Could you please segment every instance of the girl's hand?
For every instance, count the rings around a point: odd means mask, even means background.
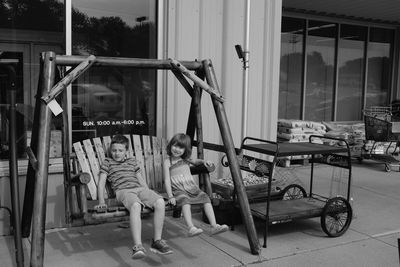
[[[210,173],[214,171],[215,169],[215,164],[211,161],[206,161],[204,162],[206,169],[207,167],[208,172]]]
[[[172,197],[168,199],[168,203],[174,206],[176,205],[176,199],[173,197]]]
[[[212,161],[206,160],[208,161],[206,161],[203,163],[207,166],[205,167],[212,167],[214,165]]]

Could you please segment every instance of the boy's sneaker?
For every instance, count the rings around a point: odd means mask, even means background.
[[[199,235],[204,232],[203,231],[203,230],[194,226],[190,228],[189,232],[189,236],[192,237]]]
[[[132,257],[133,259],[137,259],[144,258],[146,255],[146,251],[142,244],[139,244],[132,247],[132,253],[133,251]]]
[[[229,227],[226,225],[225,224],[221,225],[217,224],[214,228],[213,226],[211,230],[211,235],[215,235],[220,233],[225,232],[229,230]]]
[[[170,254],[174,253],[173,252],[168,245],[167,245],[165,240],[160,239],[152,242],[150,250],[155,253],[165,255]]]

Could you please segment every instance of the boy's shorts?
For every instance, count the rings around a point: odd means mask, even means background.
[[[145,207],[154,208],[154,204],[157,200],[161,198],[162,200],[162,196],[161,196],[154,191],[150,189],[142,187],[138,188],[128,189],[123,189],[116,191],[116,197],[117,201],[120,201],[128,210],[135,203],[139,203],[143,206]]]

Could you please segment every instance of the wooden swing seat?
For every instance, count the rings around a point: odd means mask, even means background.
[[[111,142],[111,136],[102,136],[73,143],[73,154],[71,157],[73,174],[67,186],[68,188],[67,192],[69,200],[71,213],[67,216],[70,225],[74,226],[78,225],[97,224],[108,222],[123,221],[129,219],[129,213],[122,204],[117,202],[115,198],[115,194],[107,181],[106,186],[105,200],[107,205],[107,209],[94,209],[94,206],[98,204],[97,195],[97,190],[98,178],[101,164],[108,154],[108,150]],[[129,141],[129,145],[128,156],[136,158],[139,162],[141,169],[142,175],[150,189],[152,189],[164,197],[165,201],[168,199],[165,191],[163,177],[163,162],[167,156],[166,149],[167,141],[163,138],[145,135],[125,135]],[[208,173],[213,170],[203,165],[190,167],[192,174]],[[166,204],[166,215],[170,215],[174,213],[174,208]],[[151,213],[151,209],[144,209],[143,214]]]

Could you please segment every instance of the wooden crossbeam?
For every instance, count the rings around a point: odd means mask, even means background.
[[[220,102],[222,103],[225,101],[222,95],[216,90],[198,77],[190,72],[185,66],[176,60],[172,59],[170,59],[170,63],[172,67],[178,70],[184,75],[190,79],[196,84],[211,95],[212,97],[216,99]]]
[[[96,58],[94,55],[90,55],[87,59],[82,62],[71,71],[60,81],[52,88],[48,94],[44,95],[41,99],[47,104],[48,104],[53,100],[69,85],[87,70],[90,66],[94,64],[96,60]]]
[[[32,151],[31,147],[27,147],[26,150],[29,161],[32,167],[36,172],[38,167],[38,162],[36,156],[35,156],[33,151]]]

